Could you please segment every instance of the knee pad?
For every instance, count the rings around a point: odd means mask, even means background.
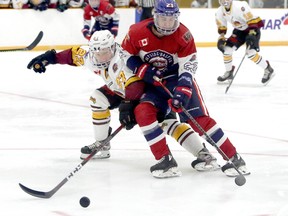
[[[100,109],[104,110],[109,109],[107,108],[111,105],[110,104],[107,98],[103,93],[96,89],[96,91],[95,89],[90,97],[90,105],[93,111],[93,109]]]

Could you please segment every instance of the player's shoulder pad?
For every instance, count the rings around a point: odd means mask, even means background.
[[[89,49],[89,47],[87,46],[75,46],[71,48],[73,63],[78,66],[83,66],[85,63],[85,57],[87,56]]]
[[[192,41],[194,41],[194,38],[192,34],[188,28],[184,25],[181,22],[180,25],[177,31],[176,38],[179,42],[180,43],[184,45],[185,45],[191,42]]]

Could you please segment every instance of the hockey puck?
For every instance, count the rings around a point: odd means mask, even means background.
[[[243,186],[246,182],[246,180],[244,176],[238,175],[235,179],[235,181],[236,185],[241,186]]]
[[[89,206],[90,204],[90,199],[89,198],[84,196],[84,197],[81,198],[79,202],[81,206],[85,208]]]

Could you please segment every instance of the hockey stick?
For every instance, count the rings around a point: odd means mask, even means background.
[[[245,52],[245,54],[242,59],[235,73],[235,74],[226,88],[225,93],[226,94],[230,88],[238,72],[240,67],[241,67],[242,63],[244,60],[247,54],[247,50],[251,47],[249,46],[248,46]]]
[[[24,48],[7,49],[1,50],[0,51],[0,52],[4,52],[19,51],[27,51],[31,50],[36,47],[41,40],[43,36],[43,32],[41,31],[40,31],[34,41],[28,46]]]
[[[101,143],[94,151],[77,166],[75,167],[73,171],[69,173],[69,175],[62,180],[58,185],[51,190],[47,192],[44,192],[31,189],[19,183],[19,185],[23,191],[33,196],[40,198],[45,198],[47,199],[51,197],[66,183],[90,160],[100,149],[104,146],[114,137],[119,133],[124,126],[122,125],[120,125],[113,133],[104,140]]]
[[[237,171],[239,175],[235,178],[235,183],[239,186],[241,186],[245,184],[246,183],[246,179],[244,176],[235,165],[232,161],[230,161],[227,155],[220,149],[212,138],[207,133],[202,127],[192,116],[181,104],[181,108],[185,114],[196,126],[204,135],[212,146],[215,147],[219,154],[229,163],[233,166],[233,168]],[[161,86],[168,94],[172,99],[173,97],[173,95],[166,86],[164,86],[160,79],[158,77],[154,76],[154,80],[158,82]]]

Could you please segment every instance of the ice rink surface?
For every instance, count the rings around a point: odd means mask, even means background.
[[[275,78],[265,87],[260,83],[264,70],[245,59],[232,86],[227,94],[224,93],[226,85],[216,85],[216,78],[224,72],[221,53],[215,48],[198,48],[199,68],[197,74],[197,79],[211,115],[225,131],[244,159],[252,174],[246,177],[247,181],[243,187],[236,186],[233,178],[228,178],[220,171],[202,173],[193,170],[190,164],[194,158],[173,140],[168,138],[169,145],[183,175],[177,178],[165,179],[156,179],[151,176],[149,169],[156,162],[138,127],[130,131],[121,131],[112,141],[111,159],[90,161],[50,199],[43,199],[32,197],[21,190],[18,183],[40,191],[49,191],[68,175],[80,162],[80,147],[94,143],[91,122],[91,115],[89,107],[89,98],[92,91],[104,83],[87,69],[58,65],[49,65],[45,74],[37,74],[25,68],[31,58],[43,52],[22,52],[0,53],[0,172],[0,211],[2,216],[117,216],[236,216],[288,216],[288,72],[287,47],[262,47],[260,53],[264,58],[269,60],[276,73]],[[92,202],[85,210],[79,204],[79,199],[83,196],[88,196]],[[234,56],[234,63],[237,69],[245,49],[239,49]],[[112,126],[115,130],[119,124],[117,111],[112,111]],[[224,166],[225,162],[212,146],[207,146],[218,159],[219,164]]]

